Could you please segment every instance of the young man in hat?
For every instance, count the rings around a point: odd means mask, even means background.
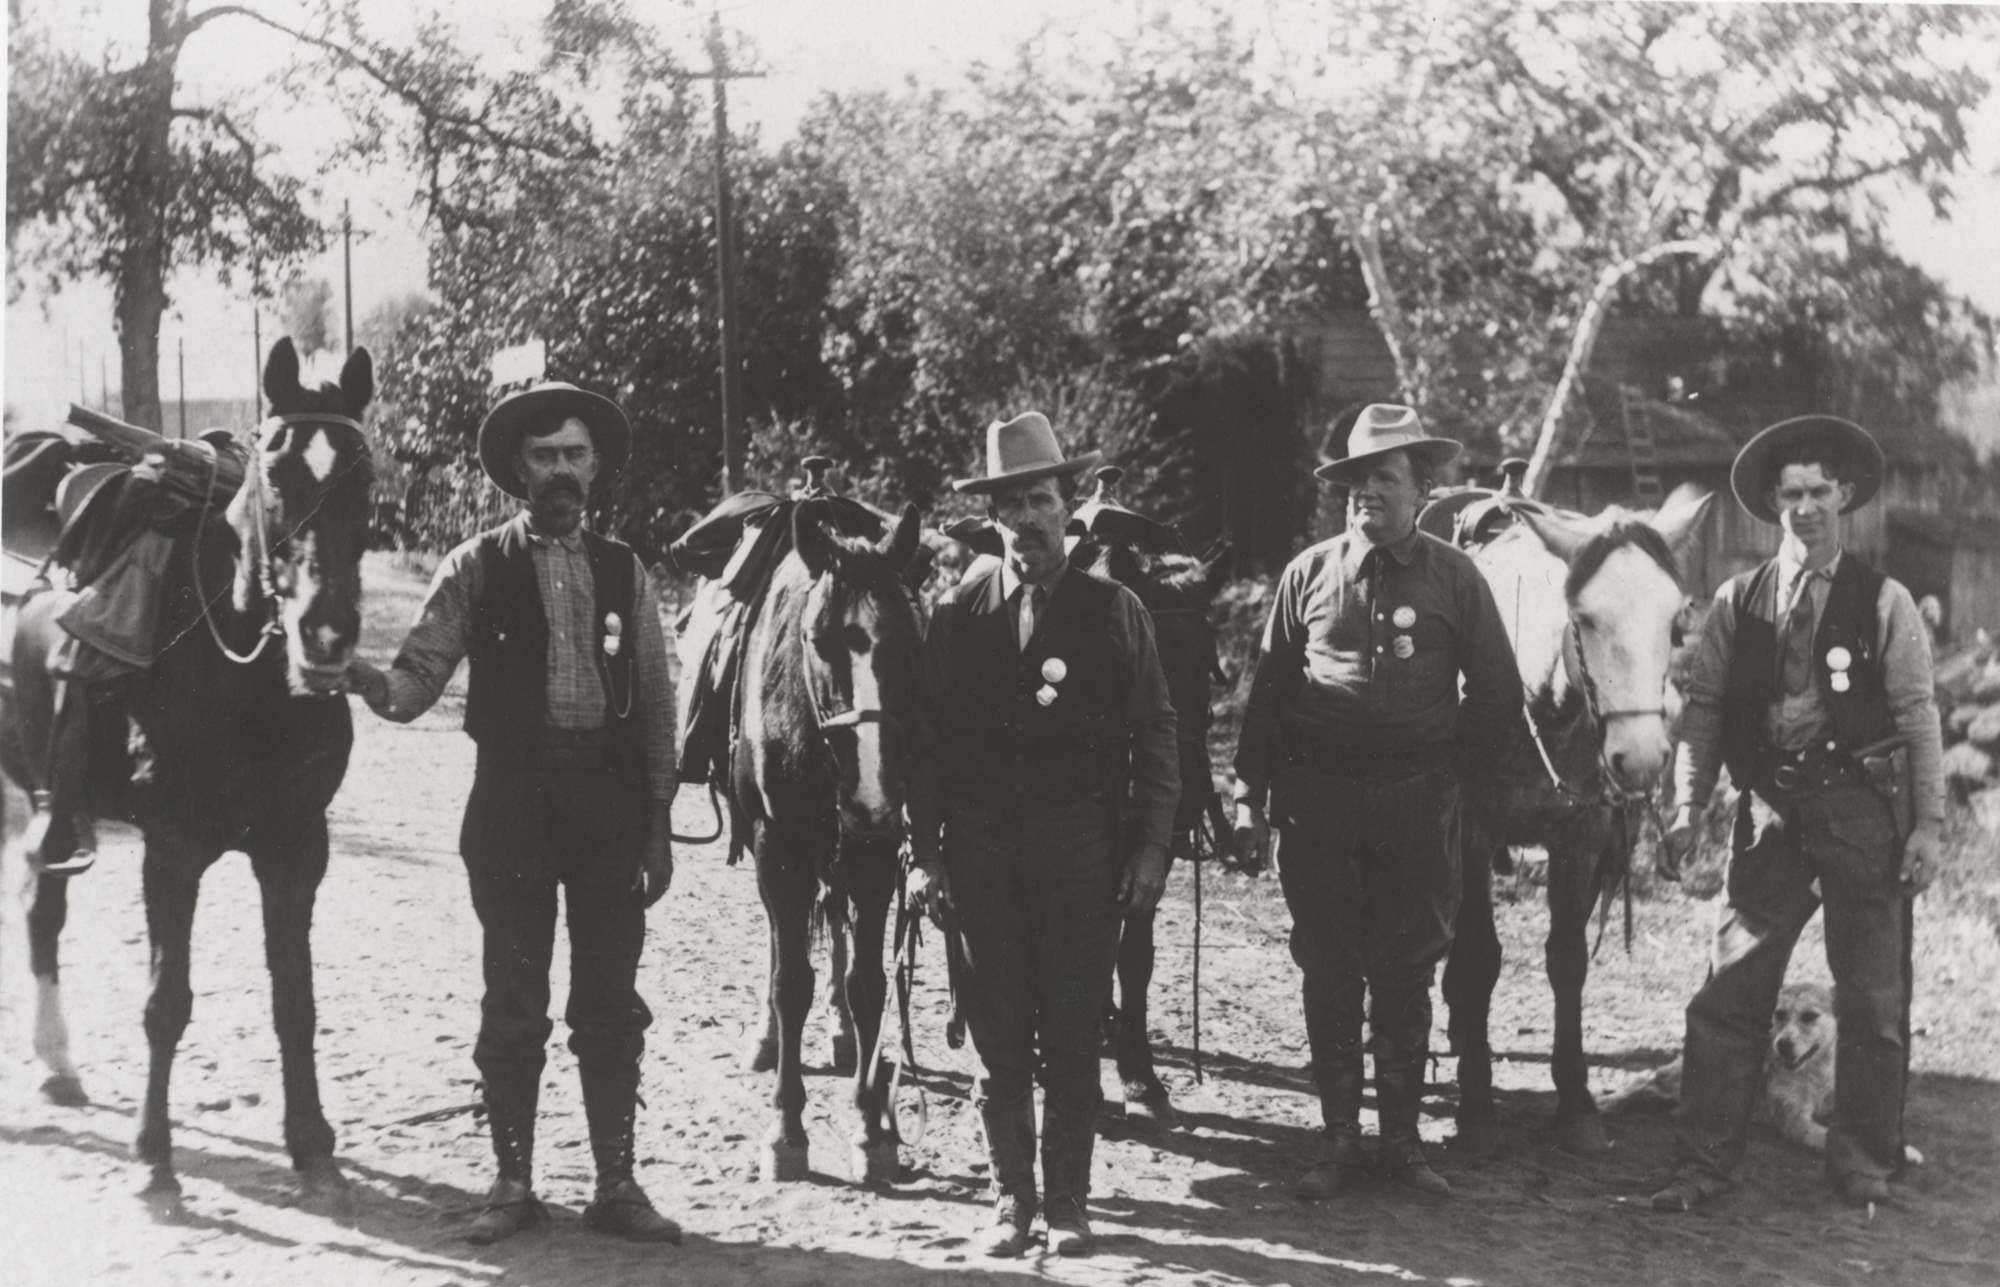
[[[479,431],[480,460],[491,480],[526,506],[514,520],[473,537],[448,555],[390,671],[353,662],[349,682],[379,716],[405,723],[432,706],[462,658],[471,658],[464,724],[479,750],[460,843],[483,936],[485,993],[474,1060],[482,1075],[498,1176],[467,1237],[482,1245],[512,1235],[543,1215],[531,1185],[537,1099],[548,1036],[549,973],[559,884],[565,891],[573,973],[566,1016],[579,1069],[598,1181],[585,1225],[636,1241],[680,1241],[679,1227],[656,1211],[633,1177],[635,1110],[643,1036],[652,1016],[634,986],[648,908],[664,894],[673,876],[669,810],[675,787],[673,697],[652,581],[630,548],[582,526],[592,487],[615,471],[630,452],[631,428],[617,404],[572,385],[549,382],[511,395],[496,405]]]
[[[994,1221],[978,1240],[986,1255],[1013,1256],[1025,1250],[1036,1209],[1034,1083],[1042,1082],[1041,1164],[1049,1250],[1082,1255],[1094,1246],[1086,1210],[1099,1100],[1100,1018],[1110,991],[1120,919],[1155,907],[1165,884],[1170,831],[1179,789],[1176,725],[1147,612],[1129,589],[1069,567],[1064,540],[1075,474],[1097,463],[1098,452],[1065,459],[1046,417],[1030,413],[989,427],[986,476],[952,483],[957,492],[986,496],[1005,556],[963,579],[932,615],[926,643],[926,671],[935,726],[919,745],[910,792],[914,900],[942,917],[964,952],[961,1001],[984,1071],[977,1088],[997,1197]]]
[[[1675,1180],[1652,1198],[1660,1210],[1684,1211],[1731,1187],[1760,1080],[1774,1004],[1798,935],[1824,899],[1827,956],[1836,987],[1836,1105],[1826,1142],[1827,1175],[1841,1196],[1857,1204],[1883,1200],[1904,1159],[1902,1118],[1909,1049],[1911,899],[1936,875],[1944,813],[1942,755],[1927,631],[1907,589],[1841,549],[1841,517],[1871,500],[1883,475],[1883,453],[1868,434],[1848,421],[1816,414],[1774,424],[1747,443],[1732,466],[1732,490],[1750,515],[1784,529],[1778,555],[1718,589],[1689,673],[1675,785],[1679,805],[1663,849],[1663,875],[1676,876],[1724,763],[1741,792],[1735,824],[1726,908],[1714,939],[1709,979],[1688,1007]]]
[[[1335,1196],[1365,1176],[1358,1117],[1364,1080],[1361,1036],[1365,993],[1372,1039],[1383,1173],[1426,1195],[1448,1195],[1450,1185],[1429,1167],[1419,1141],[1418,1120],[1431,1019],[1429,991],[1435,967],[1451,945],[1461,893],[1459,771],[1498,750],[1523,703],[1517,666],[1487,583],[1466,554],[1417,530],[1416,517],[1439,467],[1458,455],[1460,443],[1429,436],[1408,407],[1379,403],[1363,409],[1349,437],[1346,455],[1320,468],[1317,476],[1348,488],[1348,529],[1295,557],[1279,579],[1243,721],[1236,761],[1240,851],[1258,868],[1270,843],[1265,808],[1282,835],[1281,884],[1292,918],[1291,953],[1303,973],[1303,1009],[1327,1141],[1297,1190],[1308,1199]]]

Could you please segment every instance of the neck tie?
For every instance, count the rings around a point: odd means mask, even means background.
[[[1038,586],[1031,587],[1025,584],[1016,591],[1021,601],[1018,608],[1016,634],[1018,651],[1025,651],[1041,614],[1046,591]]]
[[[1801,570],[1794,579],[1789,612],[1786,617],[1781,680],[1786,695],[1795,696],[1806,692],[1812,682],[1813,611],[1810,592],[1811,573]]]

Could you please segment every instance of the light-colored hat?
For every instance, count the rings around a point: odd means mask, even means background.
[[[600,473],[608,474],[620,468],[629,454],[632,435],[630,424],[621,408],[609,399],[565,382],[544,382],[504,397],[487,416],[479,431],[478,448],[482,467],[495,484],[510,495],[526,500],[525,489],[518,475],[517,458],[520,440],[531,426],[550,432],[572,417],[582,421],[591,433],[593,447],[602,461]]]
[[[1407,449],[1428,456],[1433,469],[1458,457],[1463,445],[1455,440],[1427,435],[1416,412],[1408,406],[1379,403],[1363,407],[1350,431],[1344,456],[1324,463],[1314,471],[1320,479],[1352,485],[1375,459],[1392,451]]]
[[[1883,450],[1864,429],[1850,421],[1832,415],[1812,414],[1790,418],[1766,427],[1747,442],[1738,453],[1731,467],[1731,486],[1741,507],[1764,523],[1777,524],[1781,520],[1770,504],[1769,491],[1776,480],[1768,476],[1772,457],[1804,441],[1814,441],[1828,470],[1853,487],[1852,497],[1841,512],[1847,513],[1868,503],[1878,491],[1885,471]]]
[[[1049,420],[1039,412],[1027,412],[1010,420],[993,422],[987,429],[987,472],[985,477],[952,481],[951,488],[960,493],[984,494],[1047,477],[1076,473],[1100,463],[1101,452],[1091,451],[1074,458],[1064,458]]]

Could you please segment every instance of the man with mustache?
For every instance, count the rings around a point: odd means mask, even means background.
[[[1095,1247],[1086,1212],[1099,1100],[1100,1017],[1109,996],[1122,917],[1154,908],[1164,887],[1179,780],[1176,724],[1147,611],[1128,588],[1071,568],[1064,541],[1075,476],[1099,461],[1098,452],[1065,459],[1047,418],[1034,412],[988,426],[987,476],[952,483],[959,493],[985,496],[1004,545],[1003,559],[973,571],[937,606],[926,641],[926,675],[936,727],[920,732],[909,797],[914,863],[909,886],[914,904],[942,917],[966,962],[959,995],[984,1072],[976,1088],[991,1164],[997,1207],[975,1243],[986,1256],[1018,1256],[1026,1249],[1036,1208],[1034,1085],[1044,1086],[1040,1147],[1048,1250],[1057,1255],[1085,1255]]]
[[[1460,898],[1460,774],[1491,761],[1523,707],[1515,659],[1486,581],[1467,554],[1418,530],[1415,521],[1438,468],[1459,454],[1457,441],[1428,436],[1411,408],[1378,403],[1363,408],[1348,438],[1346,455],[1316,470],[1320,478],[1348,487],[1348,530],[1297,555],[1279,579],[1242,725],[1236,760],[1239,851],[1253,870],[1262,867],[1270,841],[1264,806],[1281,833],[1280,881],[1293,921],[1290,950],[1302,973],[1306,1028],[1325,1132],[1322,1153],[1298,1185],[1299,1196],[1321,1200],[1350,1190],[1367,1173],[1358,1124],[1363,1085],[1362,1004],[1367,997],[1380,1129],[1379,1167],[1391,1181],[1424,1194],[1444,1197],[1450,1185],[1426,1163],[1417,1127],[1431,1020],[1429,990],[1436,965],[1452,944]]]
[[[664,630],[651,580],[631,548],[582,526],[592,486],[621,466],[630,450],[631,426],[615,402],[568,384],[549,381],[500,400],[479,430],[480,461],[492,482],[527,504],[519,516],[460,545],[442,562],[420,614],[388,672],[356,659],[348,681],[379,716],[406,723],[433,706],[462,658],[471,658],[464,722],[479,751],[461,834],[461,850],[482,929],[485,992],[474,1060],[482,1076],[498,1176],[466,1237],[479,1245],[498,1241],[544,1218],[531,1184],[536,1108],[548,1037],[549,982],[558,886],[564,890],[573,965],[566,1017],[579,1070],[598,1182],[584,1224],[629,1240],[679,1242],[679,1226],[656,1211],[634,1178],[634,1132],[640,1056],[651,1013],[634,988],[646,913],[672,882],[670,807],[675,788],[674,713]]]
[[[1928,632],[1908,589],[1841,549],[1841,517],[1871,500],[1884,476],[1883,452],[1862,428],[1838,417],[1811,414],[1773,424],[1744,445],[1731,468],[1731,487],[1747,513],[1784,531],[1777,556],[1718,589],[1689,672],[1674,790],[1679,805],[1661,853],[1662,874],[1675,879],[1724,764],[1739,790],[1725,911],[1714,938],[1709,978],[1688,1007],[1674,1180],[1651,1199],[1658,1210],[1684,1212],[1729,1189],[1746,1144],[1774,1007],[1795,941],[1822,903],[1838,1030],[1834,1113],[1824,1146],[1828,1179],[1841,1197],[1857,1205],[1886,1200],[1904,1161],[1903,1112],[1908,1062],[1912,901],[1934,878],[1941,855],[1945,792]]]

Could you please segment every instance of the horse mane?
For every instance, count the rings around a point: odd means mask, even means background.
[[[1570,562],[1564,585],[1565,598],[1573,601],[1583,588],[1596,576],[1611,553],[1627,545],[1637,546],[1672,576],[1677,586],[1682,585],[1682,577],[1676,560],[1665,538],[1649,524],[1637,519],[1622,516],[1589,538]]]

